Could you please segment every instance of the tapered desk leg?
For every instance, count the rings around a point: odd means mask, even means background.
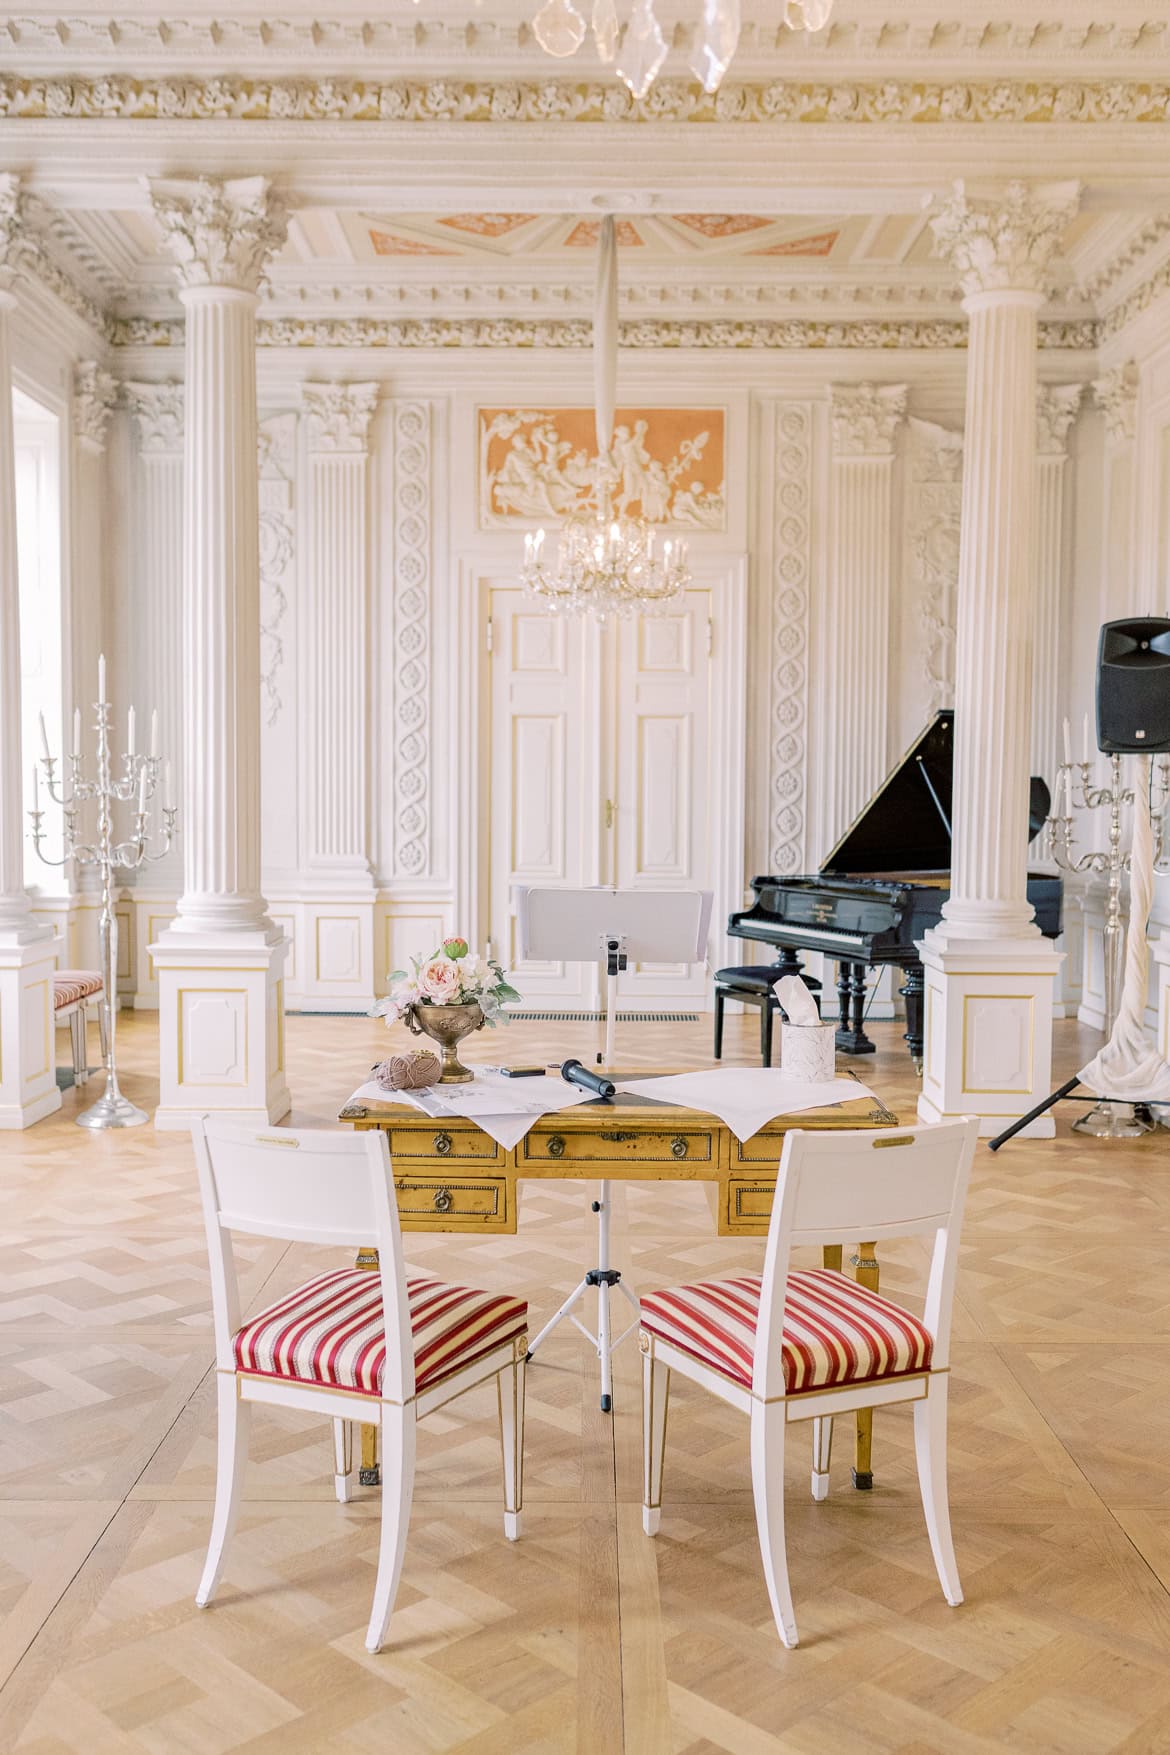
[[[871,1490],[873,1483],[872,1460],[872,1437],[873,1409],[859,1409],[856,1414],[855,1459],[852,1473],[853,1483],[858,1490]],[[861,1242],[858,1247],[858,1252],[850,1258],[856,1282],[875,1293],[879,1286],[879,1266],[876,1256],[876,1245],[872,1242]]]
[[[360,1428],[361,1440],[361,1450],[359,1472],[359,1483],[364,1486],[380,1486],[380,1473],[378,1443],[380,1429],[375,1425],[362,1423]],[[356,1268],[375,1271],[380,1265],[378,1250],[367,1247],[359,1250],[355,1263]]]

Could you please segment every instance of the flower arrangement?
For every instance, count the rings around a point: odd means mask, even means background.
[[[450,937],[429,957],[412,959],[412,972],[397,970],[390,972],[391,994],[377,1002],[369,1015],[384,1017],[387,1027],[401,1020],[420,1007],[478,1004],[488,1027],[508,1019],[503,1005],[521,997],[508,981],[499,962],[480,955],[470,955],[468,942],[460,937]]]

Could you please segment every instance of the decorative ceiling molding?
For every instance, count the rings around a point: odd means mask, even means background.
[[[1168,260],[1130,294],[1109,310],[1099,323],[1100,339],[1105,340],[1117,334],[1135,321],[1164,294],[1170,291],[1170,260]]]
[[[798,318],[770,320],[698,320],[646,319],[619,324],[620,345],[633,350],[799,350],[804,349],[963,350],[967,343],[967,323],[959,319],[862,319],[831,321]],[[259,348],[433,349],[472,348],[586,350],[592,345],[591,322],[583,319],[477,319],[297,318],[267,317],[257,323]],[[117,348],[182,348],[185,328],[181,321],[119,316],[110,321],[111,340]],[[1039,326],[1040,349],[1091,352],[1098,346],[1098,324],[1090,319],[1042,321]]]
[[[662,79],[639,101],[620,82],[551,80],[364,80],[341,77],[265,80],[237,76],[140,78],[119,74],[95,77],[41,78],[7,74],[0,77],[0,118],[30,120],[387,123],[469,122],[518,124],[679,122],[772,125],[874,125],[1165,124],[1170,122],[1170,81],[1048,79],[817,81],[728,82],[710,97],[696,83]]]
[[[1099,269],[1082,281],[1079,289],[1083,297],[1095,303],[1117,283],[1127,271],[1136,266],[1148,252],[1170,232],[1170,214],[1160,214],[1152,217],[1133,233],[1121,250]]]

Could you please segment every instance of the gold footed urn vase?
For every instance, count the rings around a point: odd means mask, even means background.
[[[412,1006],[405,1014],[405,1020],[413,1034],[427,1034],[442,1050],[442,1068],[438,1083],[445,1084],[466,1082],[474,1079],[474,1073],[462,1064],[455,1052],[456,1046],[466,1035],[485,1026],[485,1017],[478,1002],[451,1004],[420,1004]]]

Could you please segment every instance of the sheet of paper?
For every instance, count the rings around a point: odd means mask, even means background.
[[[818,1082],[792,1079],[775,1068],[720,1068],[691,1073],[621,1081],[619,1092],[643,1095],[720,1117],[742,1143],[776,1117],[843,1103],[873,1093],[868,1086],[849,1076]]]
[[[374,1081],[368,1081],[355,1091],[349,1102],[404,1103],[439,1121],[446,1119],[469,1119],[508,1150],[519,1141],[542,1115],[567,1109],[590,1100],[593,1095],[558,1078],[542,1077],[513,1081],[495,1073],[481,1073],[472,1081],[464,1085],[432,1086],[414,1090],[387,1092]]]

